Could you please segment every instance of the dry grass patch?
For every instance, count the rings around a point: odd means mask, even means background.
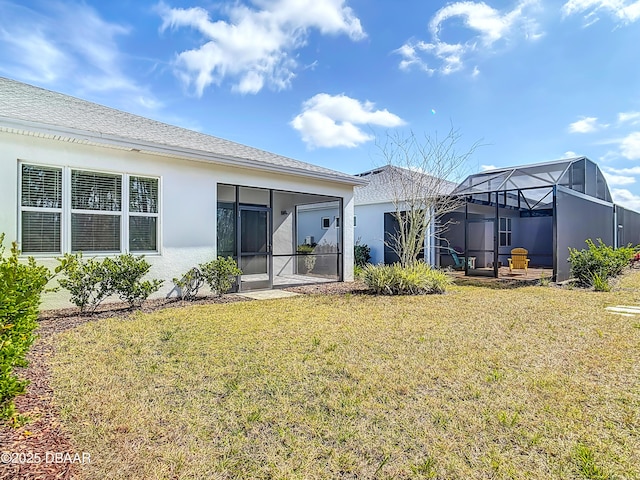
[[[54,392],[78,449],[91,452],[92,463],[83,470],[89,479],[224,478],[432,478],[455,479],[514,478],[541,479],[640,479],[640,319],[605,314],[604,305],[637,303],[640,275],[627,276],[615,292],[600,293],[539,287],[501,290],[478,287],[453,287],[450,295],[419,297],[376,297],[363,295],[319,296],[166,310],[125,320],[112,319],[85,325],[58,337],[53,370]]]

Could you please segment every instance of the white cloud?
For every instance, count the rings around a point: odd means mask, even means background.
[[[128,96],[128,100],[146,108],[157,108],[159,102],[122,71],[126,58],[118,48],[118,39],[129,35],[130,27],[103,20],[93,8],[83,3],[55,2],[46,2],[46,10],[42,11],[3,2],[3,21],[0,30],[0,72],[34,83],[42,83],[56,87],[63,84],[66,90],[71,86],[83,91],[97,92],[118,91]]]
[[[615,188],[611,190],[612,197],[614,202],[626,208],[631,209],[636,211],[640,211],[640,196],[634,194],[628,190],[624,189]]]
[[[578,157],[578,156],[575,152],[571,151],[568,151],[564,153],[564,158],[571,158]]]
[[[640,160],[640,131],[631,133],[621,140],[620,145],[620,152],[622,156],[630,160]]]
[[[483,172],[497,169],[498,167],[494,165],[481,165],[479,169]]]
[[[575,14],[584,13],[585,27],[592,25],[599,20],[598,12],[605,12],[612,16],[624,24],[632,23],[640,19],[640,1],[612,0],[569,0],[562,7],[563,16],[567,16]]]
[[[634,184],[636,181],[633,176],[617,175],[612,174],[607,172],[603,172],[608,184],[611,185],[627,185]]]
[[[640,175],[640,166],[635,166],[637,167],[625,168],[621,168],[605,167],[606,171],[614,174],[623,175]]]
[[[306,44],[310,30],[314,29],[325,35],[346,35],[353,40],[360,40],[366,36],[360,22],[351,8],[345,5],[346,0],[255,0],[254,4],[261,9],[253,9],[238,2],[228,5],[225,9],[229,20],[212,20],[206,10],[200,7],[186,9],[169,7],[162,3],[157,6],[163,21],[161,30],[185,27],[195,29],[204,37],[203,44],[197,48],[183,51],[177,55],[174,65],[177,74],[188,87],[193,87],[197,95],[201,96],[205,88],[212,84],[218,85],[226,78],[233,80],[232,89],[240,93],[257,93],[266,85],[278,90],[289,87],[298,66],[294,52]]]
[[[495,9],[482,2],[463,1],[450,4],[438,10],[429,23],[430,42],[410,40],[394,51],[402,57],[399,66],[403,71],[415,67],[431,74],[437,71],[445,75],[464,69],[466,58],[479,51],[491,51],[495,43],[501,40],[508,40],[517,35],[523,35],[526,39],[535,40],[542,36],[536,23],[525,14],[527,10],[538,5],[538,0],[521,0],[513,10],[504,12]],[[450,19],[461,18],[465,27],[476,34],[464,42],[450,43],[442,39],[443,27]],[[433,66],[423,57],[427,55],[433,57],[437,66]],[[477,75],[477,66],[472,75]]]
[[[319,93],[303,103],[302,112],[292,120],[291,126],[300,132],[304,142],[311,147],[355,147],[373,139],[372,135],[366,133],[359,127],[365,125],[373,125],[387,127],[397,127],[405,123],[401,118],[387,110],[374,110],[374,103],[367,101],[363,102],[349,97],[343,94],[334,96],[324,93]]]
[[[570,133],[591,133],[603,128],[609,127],[605,124],[597,124],[597,117],[584,117],[579,120],[570,124],[568,128]]]
[[[640,123],[640,112],[622,112],[618,114],[618,123],[630,123],[631,125],[635,125]]]

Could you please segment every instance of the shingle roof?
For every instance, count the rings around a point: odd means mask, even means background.
[[[59,140],[134,150],[168,156],[271,171],[316,178],[354,185],[365,183],[356,177],[216,137],[171,125],[16,81],[0,77],[0,131],[34,134]]]
[[[407,199],[393,198],[398,195],[402,195],[402,189],[394,189],[392,183],[405,180],[410,182],[414,182],[424,186],[433,186],[440,189],[440,192],[426,192],[430,195],[445,194],[451,193],[458,184],[440,179],[427,174],[389,165],[386,166],[356,175],[368,181],[368,184],[364,186],[357,186],[354,190],[355,205],[361,205],[392,202],[395,200],[405,200]]]

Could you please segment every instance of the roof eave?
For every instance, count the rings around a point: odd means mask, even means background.
[[[354,186],[367,184],[369,182],[350,175],[334,175],[326,172],[308,171],[287,166],[274,165],[244,158],[218,154],[204,151],[129,139],[117,136],[53,125],[0,116],[0,126],[15,130],[19,133],[27,132],[66,137],[86,142],[90,144],[112,147],[145,153],[157,154],[170,157],[216,164],[226,166],[241,167],[256,170],[287,174],[306,178],[327,180],[336,183]],[[56,140],[64,140],[64,137]]]

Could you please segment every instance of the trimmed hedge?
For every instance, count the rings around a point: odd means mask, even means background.
[[[33,258],[29,257],[26,263],[19,263],[19,252],[17,244],[13,242],[9,255],[5,257],[5,247],[3,246],[4,234],[0,234],[0,418],[7,419],[15,416],[14,397],[24,393],[28,381],[19,379],[13,372],[14,367],[20,367],[28,365],[25,356],[36,337],[33,333],[37,326],[37,317],[42,293],[51,276],[49,270],[42,266],[38,266]]]

